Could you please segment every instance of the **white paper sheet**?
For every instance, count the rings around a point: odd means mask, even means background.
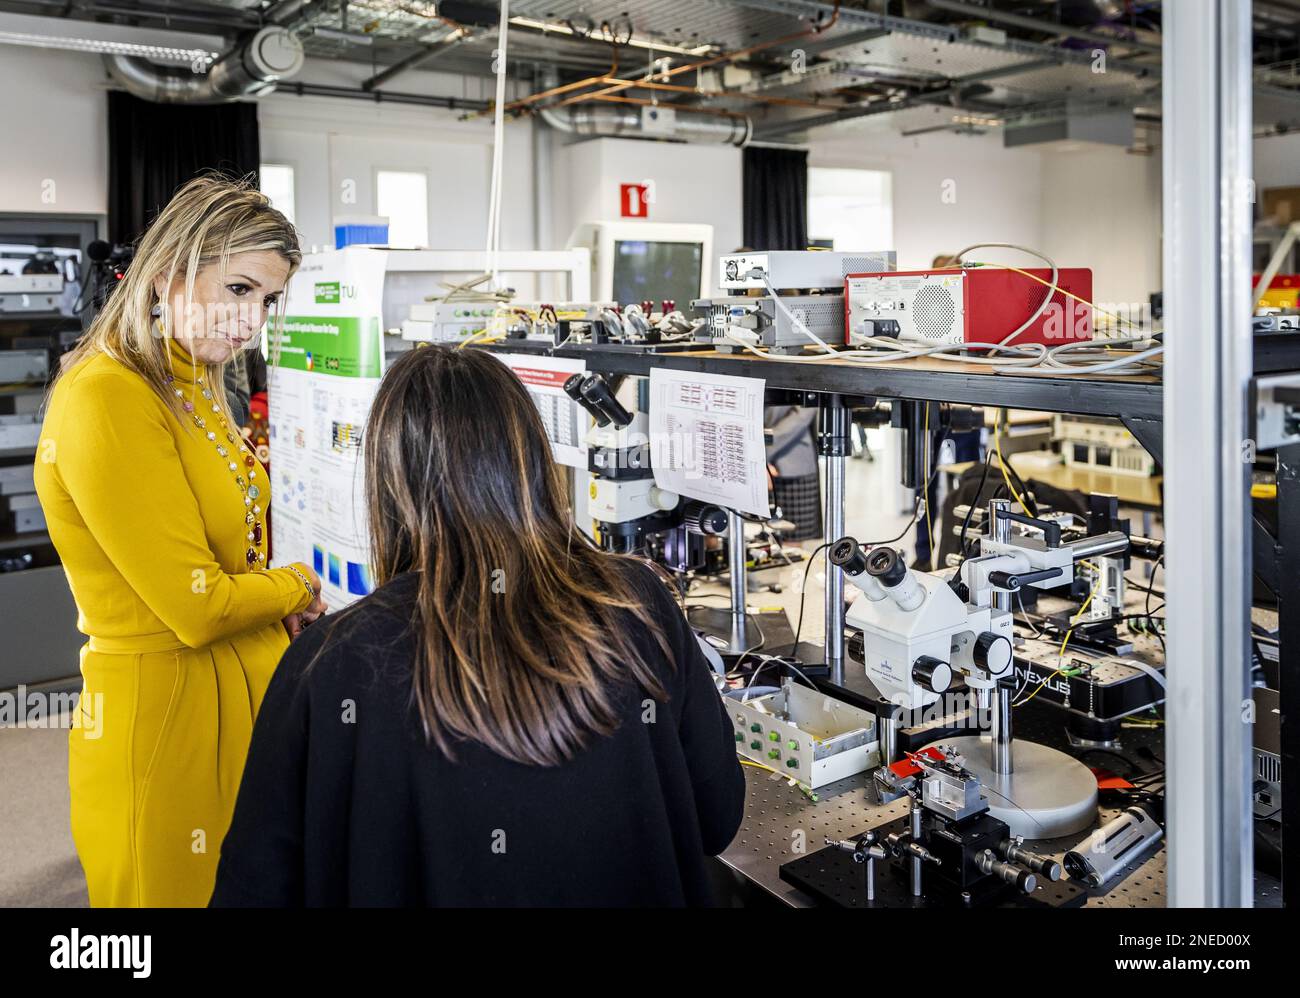
[[[763,424],[764,379],[676,371],[651,369],[649,419],[652,460],[657,486],[680,494],[764,517],[769,515]]]

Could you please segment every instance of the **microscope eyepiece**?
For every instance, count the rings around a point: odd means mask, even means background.
[[[874,577],[886,588],[891,588],[898,585],[907,576],[907,567],[894,549],[886,547],[880,547],[871,551],[866,560],[866,571]]]
[[[573,401],[582,404],[584,400],[582,399],[581,386],[586,376],[584,373],[580,372],[572,375],[564,381],[563,390]]]
[[[867,567],[867,559],[856,540],[851,537],[844,537],[834,543],[828,553],[828,559],[832,565],[840,568],[851,576],[860,575]]]
[[[593,375],[581,384],[581,392],[584,399],[599,410],[617,427],[621,428],[630,424],[634,417],[618,402],[608,384],[598,375]]]
[[[903,611],[910,612],[918,608],[926,599],[926,590],[914,573],[910,572],[899,552],[886,546],[881,546],[870,551],[866,556],[866,578],[876,585],[882,594],[887,595]],[[868,588],[863,584],[864,592]]]
[[[575,402],[591,415],[599,427],[609,426],[611,418],[603,412],[600,407],[589,401],[584,395],[583,388],[589,377],[595,377],[580,372],[572,375],[566,380],[563,386],[563,391]]]
[[[594,419],[599,427],[604,427],[612,423],[618,428],[623,428],[632,422],[633,416],[619,403],[610,387],[600,375],[594,374],[575,373],[564,382],[563,389],[566,394],[585,409]]]

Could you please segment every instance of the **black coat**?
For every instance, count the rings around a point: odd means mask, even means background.
[[[309,628],[285,653],[260,708],[229,834],[224,838],[212,906],[456,906],[489,905],[581,906],[694,905],[710,903],[705,857],[725,850],[741,823],[745,782],[736,757],[732,727],[692,633],[668,591],[646,567],[629,568],[665,633],[675,661],[667,663],[643,625],[628,624],[670,695],[646,724],[646,693],[629,683],[619,690],[622,720],[618,730],[561,767],[527,766],[507,760],[476,743],[460,744],[454,764],[425,742],[411,698],[412,637],[409,628],[417,576],[401,575],[348,613],[355,618],[308,671],[304,667],[337,626],[328,617]]]

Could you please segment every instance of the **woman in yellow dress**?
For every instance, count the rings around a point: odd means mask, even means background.
[[[35,468],[39,497],[78,607],[78,628],[89,637],[81,652],[82,697],[68,746],[72,829],[93,906],[183,906],[207,904],[241,776],[253,723],[268,682],[290,638],[324,611],[318,577],[307,564],[268,568],[265,518],[271,500],[269,476],[228,418],[222,370],[238,350],[252,347],[268,315],[282,316],[285,286],[302,258],[293,226],[259,192],[243,184],[206,176],[183,186],[146,232],[127,273],[78,347],[68,357],[49,397]]]

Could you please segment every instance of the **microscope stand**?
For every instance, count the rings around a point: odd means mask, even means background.
[[[1054,838],[1079,833],[1096,823],[1098,802],[1096,778],[1086,766],[1067,754],[1040,744],[1017,739],[1012,741],[1013,773],[997,775],[991,767],[992,741],[990,736],[969,735],[941,740],[933,744],[951,747],[964,757],[964,767],[979,777],[988,797],[990,813],[1005,822],[1014,834],[1033,840]]]

